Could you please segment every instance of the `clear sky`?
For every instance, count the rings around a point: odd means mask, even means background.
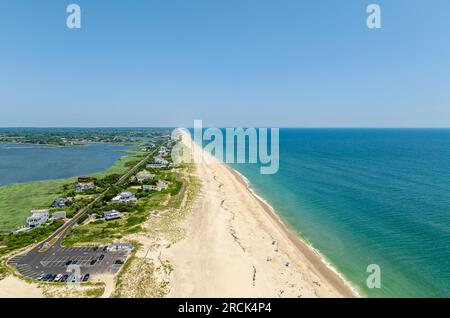
[[[161,0],[38,0],[0,0],[0,126],[193,126],[193,119],[202,119],[207,126],[336,127],[450,127],[450,0],[417,1],[405,0]],[[377,2],[382,8],[382,30],[369,30],[366,26],[366,6]],[[82,10],[82,27],[79,31],[66,28],[66,6],[71,3],[78,3]]]

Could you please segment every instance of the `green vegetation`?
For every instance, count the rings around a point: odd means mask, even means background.
[[[98,298],[102,296],[105,290],[104,286],[100,286],[100,287],[88,289],[85,293],[85,296],[88,298]]]
[[[74,188],[75,178],[52,180],[12,185],[0,187],[0,233],[5,233],[10,232],[24,225],[26,219],[30,214],[30,210],[35,209],[42,209],[49,208],[54,199],[58,197],[75,195]],[[130,150],[127,155],[122,157],[115,162],[113,166],[102,172],[93,174],[92,177],[96,178],[101,185],[106,186],[108,182],[113,181],[118,175],[122,175],[143,158],[146,153],[138,150]],[[89,199],[84,200],[81,198],[73,202],[68,208],[51,210],[50,212],[61,210],[67,211],[67,217],[72,217],[77,211],[88,203]],[[93,191],[94,194],[99,191]],[[90,193],[82,193],[85,195]]]
[[[116,290],[112,297],[119,298],[140,298],[163,297],[169,292],[168,285],[168,281],[160,281],[155,278],[155,274],[158,270],[153,263],[153,262],[147,259],[139,258],[132,256],[123,267],[116,280]]]
[[[163,134],[168,134],[169,130],[165,129],[145,128],[54,128],[50,129],[46,128],[0,128],[0,142],[7,143],[22,143],[61,146],[83,145],[89,143],[106,143],[137,144],[141,142],[151,140],[155,142],[159,140]]]
[[[0,264],[0,280],[1,280],[7,275],[8,271],[8,268],[7,270],[6,265]]]
[[[99,212],[92,212],[98,215],[103,214],[99,211],[106,211],[114,209],[114,208],[122,212],[122,219],[111,221],[97,220],[90,223],[72,228],[61,243],[66,246],[70,246],[77,243],[86,243],[99,242],[103,243],[110,242],[111,240],[120,238],[127,234],[135,233],[141,230],[140,224],[146,220],[148,213],[144,206],[139,204],[134,206],[130,204],[105,204],[103,208],[98,208],[94,210]],[[152,201],[154,205],[157,206],[161,199]],[[148,202],[144,205],[147,206]]]
[[[183,184],[179,179],[178,174],[165,170],[159,171],[155,169],[156,179],[166,180],[171,182],[168,189],[160,192],[150,191],[145,191],[134,188],[141,183],[133,182],[128,180],[119,186],[112,187],[102,200],[98,202],[90,209],[88,213],[97,217],[102,217],[105,211],[116,210],[122,212],[122,218],[117,220],[111,221],[98,220],[72,228],[61,243],[66,246],[71,246],[78,243],[106,243],[115,239],[119,239],[126,235],[142,231],[141,224],[147,220],[151,211],[159,210],[170,205],[180,204],[181,199],[179,194]],[[139,200],[138,204],[129,204],[111,203],[109,200],[122,191],[127,191],[135,193]]]
[[[3,255],[11,251],[22,248],[33,243],[37,243],[43,240],[52,234],[58,228],[63,225],[63,221],[57,220],[47,225],[41,226],[32,230],[26,232],[22,232],[15,234],[10,234],[0,235],[0,255]]]
[[[14,230],[19,227],[24,225],[25,219],[29,216],[32,209],[47,208],[50,206],[54,199],[62,194],[62,186],[67,183],[75,181],[73,179],[66,179],[62,180],[54,180],[13,185],[0,187],[0,234]]]
[[[105,171],[93,174],[91,176],[97,179],[107,178],[107,177],[111,178],[111,175],[117,174],[122,175],[128,171],[132,167],[145,157],[147,153],[136,150],[127,150],[128,155],[123,156],[119,159],[109,168]]]
[[[79,218],[77,221],[77,224],[82,224],[88,217],[89,216],[85,214],[80,217]]]
[[[42,288],[44,296],[50,298],[97,298],[102,296],[105,290],[105,283],[91,283],[93,282],[81,283],[76,289],[69,285],[58,283],[46,282],[39,284],[39,287]]]
[[[172,183],[170,188],[162,193],[152,193],[142,205],[151,205],[159,201],[158,205],[154,207],[154,213],[155,217],[150,216],[147,221],[143,226],[142,233],[140,234],[148,238],[163,238],[170,241],[165,247],[168,248],[175,242],[184,237],[184,229],[180,224],[192,207],[193,201],[198,192],[200,185],[199,180],[192,175],[194,165],[187,165],[181,169],[179,174],[171,173],[167,171],[158,171],[162,175],[164,174],[165,179],[170,179]],[[170,276],[174,269],[171,263],[166,260],[142,258],[136,256],[136,248],[134,253],[124,265],[116,278],[116,290],[112,297],[164,297],[170,290],[169,282]],[[128,221],[140,221],[131,216],[129,216]]]

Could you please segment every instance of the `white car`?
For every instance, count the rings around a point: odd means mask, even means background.
[[[62,274],[58,274],[55,278],[54,281],[57,282],[61,280],[59,279],[61,279],[63,275]]]
[[[41,280],[43,279],[46,274],[44,273],[43,273],[39,275],[36,279],[40,281]]]

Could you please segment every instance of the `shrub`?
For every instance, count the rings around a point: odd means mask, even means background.
[[[89,215],[85,214],[83,215],[77,220],[77,224],[81,224],[89,217],[87,216]]]

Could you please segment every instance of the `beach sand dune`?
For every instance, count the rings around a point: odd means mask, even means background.
[[[322,262],[320,256],[311,249],[293,233],[289,231],[268,206],[251,192],[243,179],[234,170],[219,162],[204,152],[204,160],[198,163],[196,172],[202,183],[201,191],[186,222],[187,238],[179,242],[167,251],[167,257],[174,267],[169,297],[351,297],[356,295],[342,279]],[[203,151],[185,136],[184,140],[196,152]]]
[[[38,286],[34,284],[30,284],[14,276],[10,275],[0,281],[0,298],[40,298],[44,297],[42,289],[38,288]]]
[[[293,232],[288,229],[269,206],[249,189],[245,179],[234,170],[216,160],[210,155],[206,153],[185,135],[184,141],[195,153],[203,155],[204,160],[197,162],[195,173],[201,181],[201,189],[192,206],[192,211],[181,221],[186,233],[185,238],[172,245],[165,241],[163,236],[155,240],[141,235],[135,238],[147,248],[138,250],[137,257],[150,259],[154,262],[161,259],[170,263],[173,269],[169,276],[169,297],[352,297],[357,296],[345,282],[321,260],[321,256],[312,249]],[[12,275],[0,280],[0,297],[45,297],[42,289],[35,284],[30,284]],[[115,287],[112,275],[106,278],[99,276],[106,283],[103,297],[110,297],[114,292]],[[152,285],[148,285],[150,297],[156,297]],[[161,247],[156,249],[152,246]]]

